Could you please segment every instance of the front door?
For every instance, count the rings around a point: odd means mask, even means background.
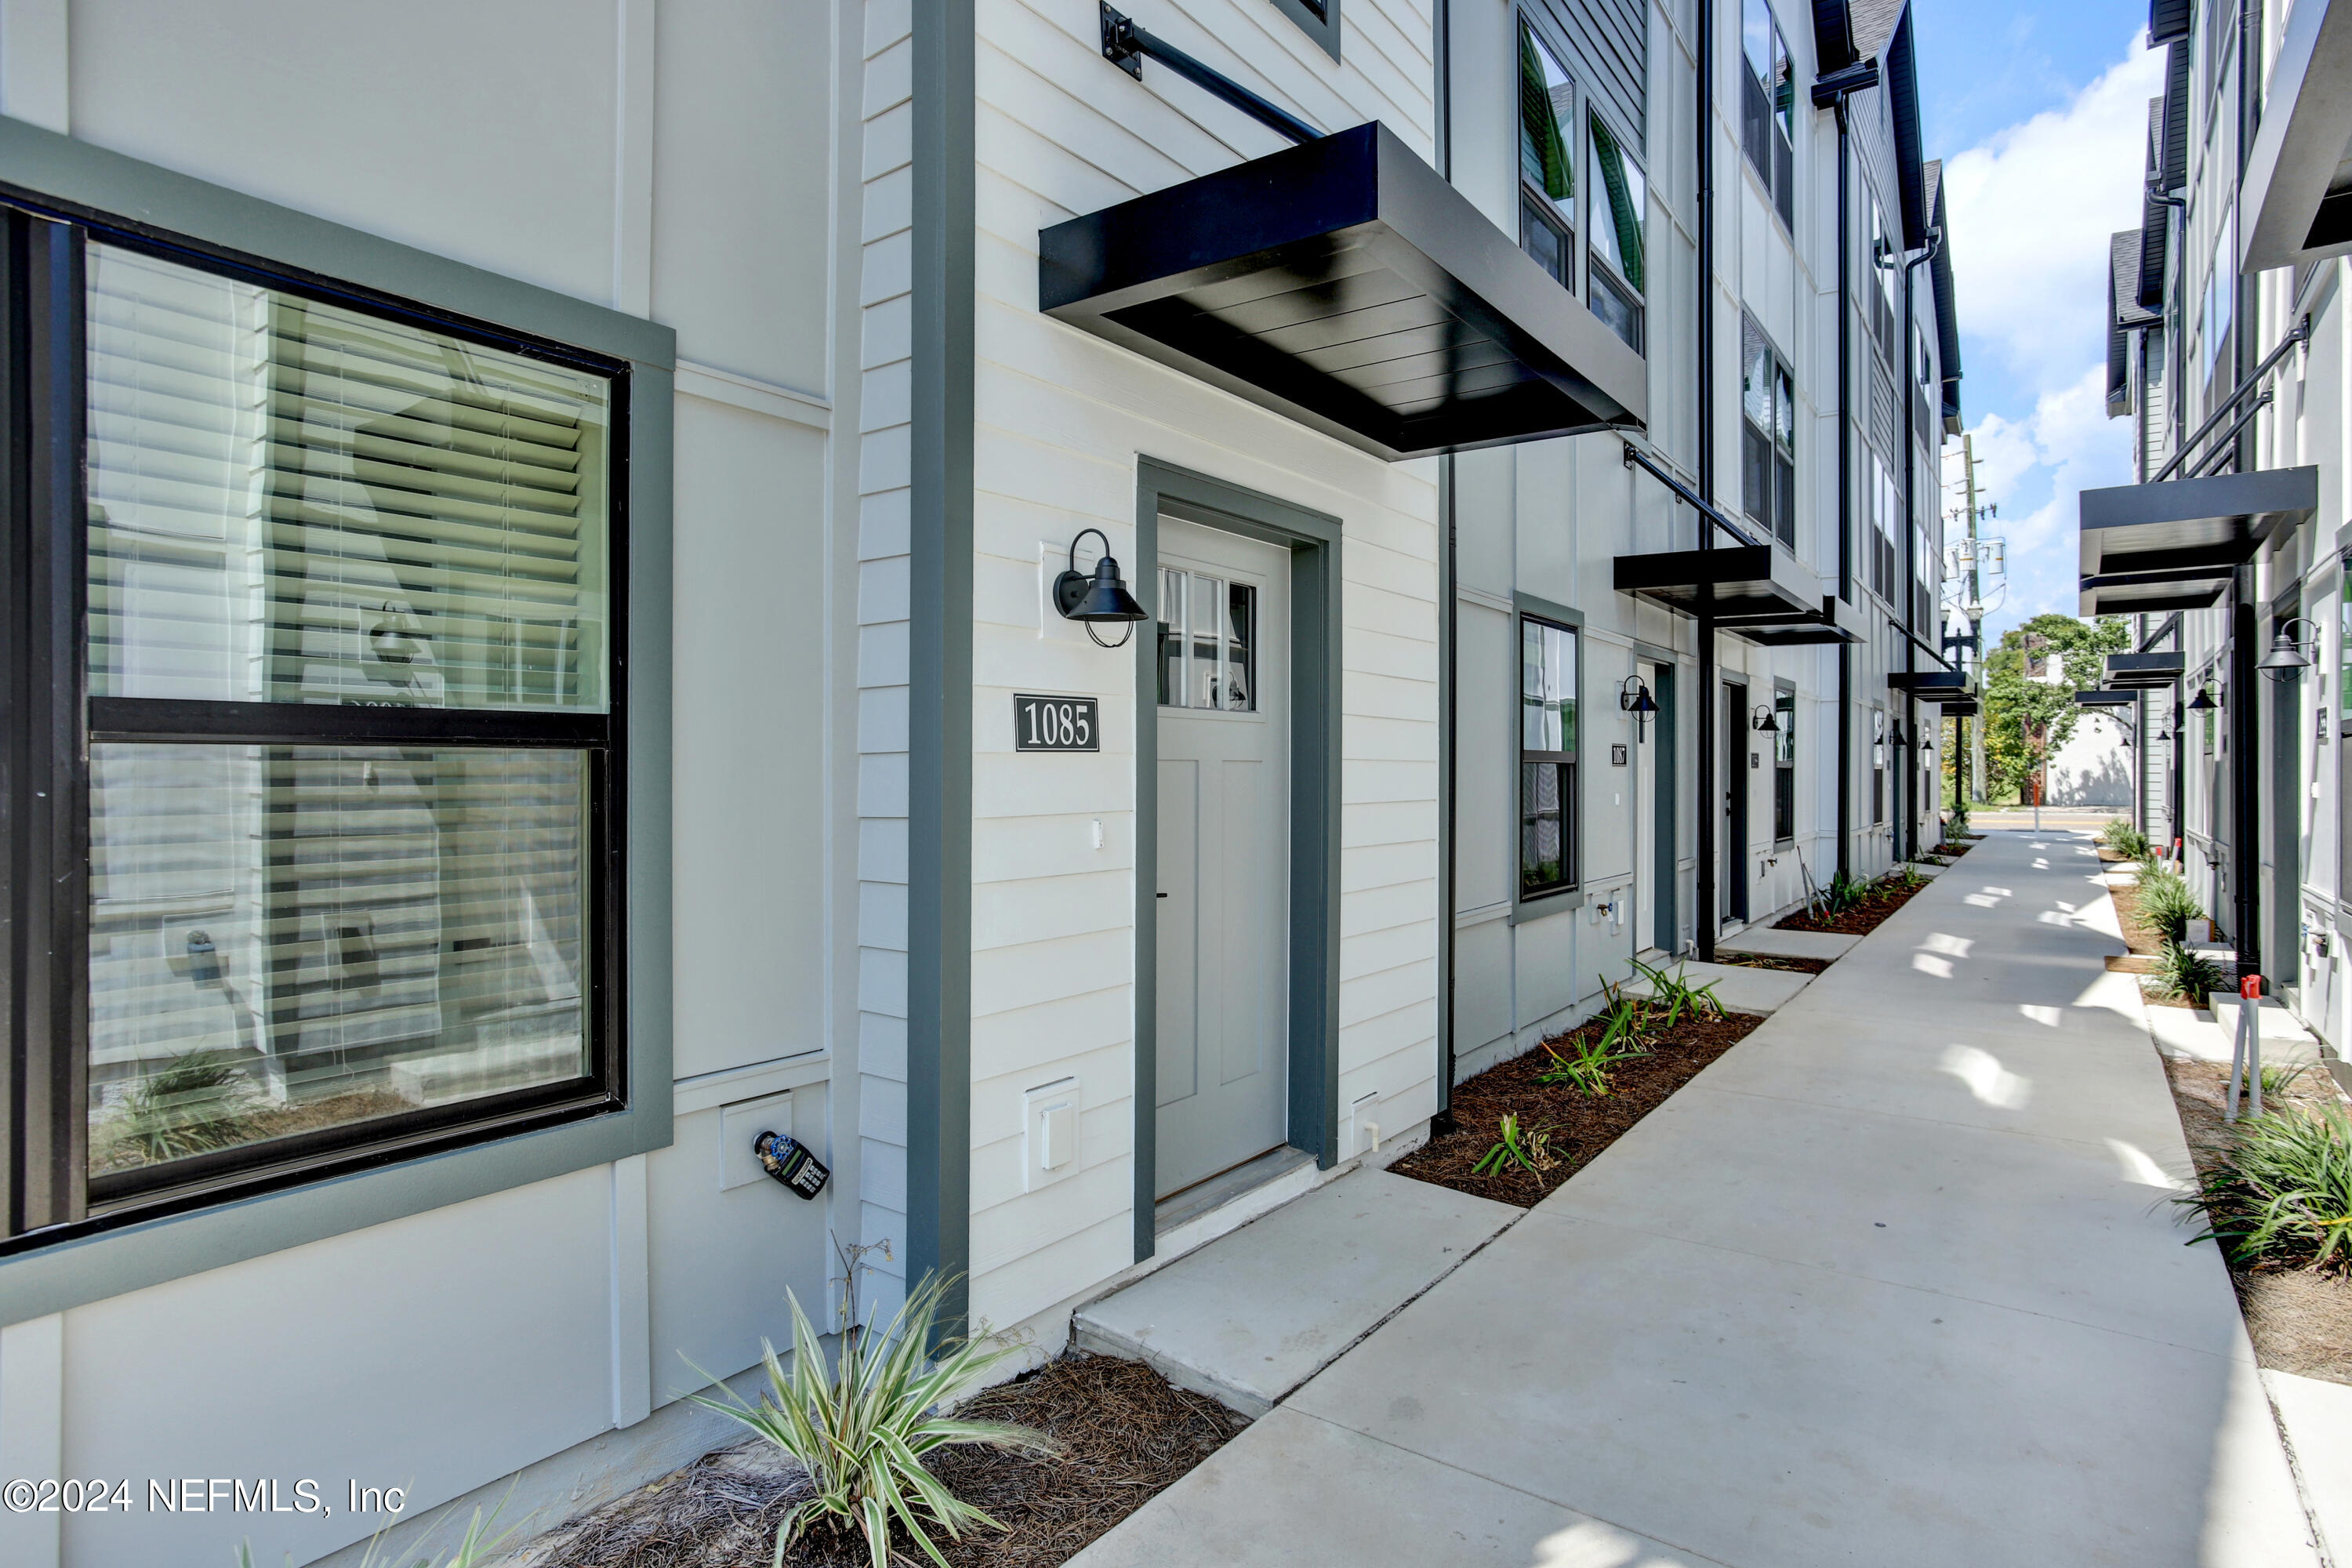
[[[1633,808],[1635,820],[1633,930],[1636,947],[1659,944],[1656,938],[1659,880],[1657,873],[1659,823],[1655,804],[1656,762],[1656,715],[1636,715],[1632,740],[1634,762]],[[1639,661],[1634,668],[1642,689],[1654,694],[1659,689],[1655,665]]]
[[[1164,517],[1160,522],[1158,768],[1157,1140],[1155,1194],[1162,1198],[1266,1152],[1286,1141],[1288,963],[1289,558],[1286,550]]]

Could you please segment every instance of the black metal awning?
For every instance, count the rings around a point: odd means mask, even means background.
[[[1046,313],[1389,460],[1642,424],[1645,415],[1644,361],[1393,133],[1375,121],[1053,226],[1040,233],[1039,307]]]
[[[1886,678],[1889,689],[1905,690],[1919,700],[1934,700],[1964,693],[1968,685],[1965,672],[1955,669],[1891,671]]]
[[[2106,615],[2126,615],[2208,608],[2218,603],[2229,585],[2234,568],[2216,567],[2153,577],[2125,575],[2084,577],[2079,582],[2078,615],[2086,617]]]
[[[1769,623],[1736,621],[1724,628],[1752,643],[1770,647],[1863,642],[1867,633],[1857,609],[1834,595],[1824,595],[1818,613],[1812,616]]]
[[[1723,628],[1753,637],[1753,628],[1820,625],[1822,617],[1821,580],[1800,567],[1792,557],[1769,543],[1617,556],[1614,563],[1614,588],[1693,616],[1705,608]]]
[[[1946,698],[1941,704],[1941,710],[1944,715],[1949,717],[1960,717],[1974,716],[1980,711],[1980,704],[1975,697]]]
[[[2206,607],[2220,598],[2232,569],[2251,560],[2273,531],[2307,521],[2316,509],[2318,471],[2314,466],[2085,490],[2080,495],[2080,613],[2085,616]]]
[[[2147,689],[2166,687],[2179,680],[2184,672],[2184,656],[2180,651],[2112,653],[2105,656],[2105,679],[2109,688]]]
[[[2077,690],[2073,698],[2076,705],[2087,708],[2119,708],[2136,706],[2142,694],[2138,689],[2103,689]]]

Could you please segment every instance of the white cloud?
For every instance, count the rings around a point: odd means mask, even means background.
[[[2134,37],[2123,58],[2065,104],[2010,127],[1946,163],[1945,181],[1958,300],[1976,387],[2032,399],[2032,411],[1986,409],[1972,430],[1979,494],[1999,501],[2002,514],[1985,530],[2008,539],[2009,592],[1987,632],[2045,610],[2074,611],[2077,497],[2082,489],[2130,482],[2130,426],[2105,414],[2105,366],[2108,262],[2111,234],[2138,223],[2148,99],[2161,90],[2162,57]],[[1956,452],[1948,467],[1951,507],[1959,505]]]
[[[2124,58],[2061,109],[2043,111],[1948,161],[1943,174],[1958,300],[1969,334],[1995,347],[2021,382],[2042,389],[2070,380],[2089,355],[2103,355],[2109,236],[2139,223],[2148,99],[2161,92],[2163,55],[2134,39]]]

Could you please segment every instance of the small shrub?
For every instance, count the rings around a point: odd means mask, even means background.
[[[2261,1084],[2265,1100],[2282,1099],[2299,1083],[2305,1079],[2311,1070],[2309,1064],[2288,1066],[2265,1064],[2261,1068]]]
[[[1517,1113],[1505,1113],[1498,1121],[1498,1140],[1473,1168],[1473,1175],[1501,1175],[1514,1166],[1538,1173],[1553,1168],[1559,1163],[1549,1150],[1549,1128],[1522,1130]],[[884,1568],[877,1559],[876,1568]]]
[[[2352,1259],[2352,1125],[2340,1105],[2319,1109],[2284,1108],[2235,1123],[2229,1147],[2217,1168],[2200,1183],[2198,1192],[2174,1200],[2205,1217],[2210,1227],[2196,1239],[2216,1238],[2239,1263],[2299,1264],[2317,1269],[2341,1255]]]
[[[874,1568],[887,1568],[893,1555],[888,1531],[895,1519],[925,1553],[944,1568],[947,1562],[926,1531],[934,1527],[959,1540],[969,1525],[1004,1528],[984,1511],[954,1497],[925,1467],[924,1456],[947,1444],[976,1444],[1003,1449],[1053,1454],[1059,1446],[1034,1430],[1003,1423],[961,1420],[934,1413],[943,1401],[1014,1351],[970,1337],[946,1339],[925,1365],[947,1282],[935,1275],[914,1289],[887,1329],[879,1331],[857,1321],[854,1260],[837,1362],[829,1366],[813,1324],[790,1290],[794,1361],[788,1374],[771,1344],[762,1342],[768,1388],[755,1405],[712,1379],[719,1396],[693,1395],[695,1402],[751,1429],[805,1468],[814,1493],[787,1514],[777,1533],[774,1562],[781,1565],[789,1544],[814,1521],[826,1518],[861,1530]]]
[[[2141,921],[2168,942],[2178,943],[2184,939],[2189,921],[2203,918],[2205,910],[2185,879],[2176,872],[2158,867],[2144,870],[2137,879],[2138,914]]]
[[[2153,988],[2160,996],[2172,1000],[2187,1000],[2201,1005],[2210,993],[2227,988],[2230,982],[2214,961],[2168,938],[2163,943],[2152,975]]]
[[[1669,971],[1633,960],[1631,966],[1651,986],[1653,1013],[1663,1010],[1664,1017],[1655,1021],[1664,1029],[1675,1028],[1685,1018],[1720,1015],[1725,1011],[1716,994],[1716,982],[1700,987],[1688,984],[1680,968]]]
[[[1573,1037],[1568,1040],[1566,1052],[1547,1044],[1552,1065],[1538,1075],[1538,1082],[1549,1084],[1567,1084],[1593,1098],[1611,1093],[1611,1069],[1617,1061],[1649,1052],[1646,1043],[1627,1043],[1622,1038],[1612,1045],[1612,1037],[1605,1032],[1601,1037]],[[1629,1001],[1622,1005],[1631,1007],[1639,1005]]]
[[[168,1064],[135,1083],[124,1096],[119,1114],[106,1132],[119,1147],[126,1146],[145,1162],[161,1162],[248,1142],[254,1127],[245,1077],[226,1054],[198,1048],[174,1057]]]

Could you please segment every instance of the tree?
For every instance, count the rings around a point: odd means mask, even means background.
[[[2104,616],[2094,622],[2055,613],[2041,615],[2005,633],[1984,664],[1983,718],[1988,785],[2016,791],[2021,798],[2046,759],[2070,738],[2082,713],[2074,694],[2103,684],[2105,654],[2129,650],[2128,625],[2120,617]]]

